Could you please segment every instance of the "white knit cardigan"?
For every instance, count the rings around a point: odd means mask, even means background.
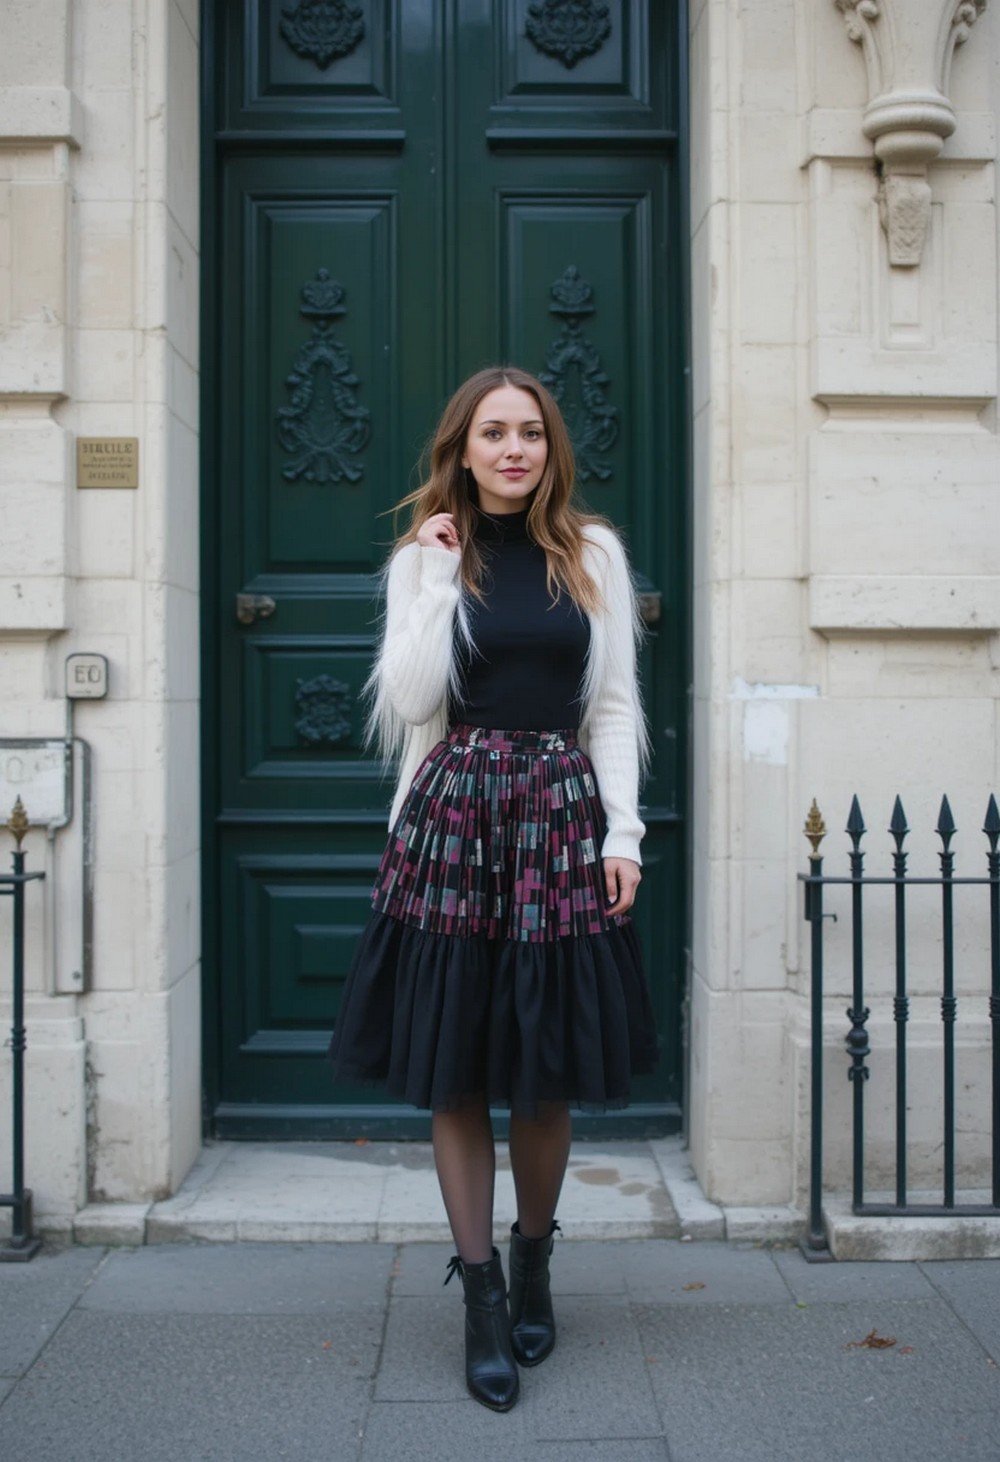
[[[447,734],[448,691],[459,686],[454,644],[456,615],[462,635],[469,636],[459,574],[460,556],[443,548],[422,546],[411,541],[394,554],[387,567],[385,620],[380,650],[368,686],[372,704],[369,729],[385,758],[399,757],[398,779],[389,818],[393,827],[417,769],[431,749]],[[615,533],[601,524],[585,524],[584,564],[598,585],[604,607],[589,615],[591,632],[583,686],[583,710],[577,739],[592,762],[608,825],[600,856],[627,858],[641,863],[639,845],[645,829],[638,813],[639,774],[647,755],[648,741],[637,687],[636,642],[640,629],[632,583],[623,548]]]

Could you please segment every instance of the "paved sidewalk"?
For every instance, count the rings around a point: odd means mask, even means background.
[[[467,1398],[462,1375],[462,1306],[457,1284],[441,1289],[449,1247],[435,1244],[159,1244],[140,1248],[44,1250],[31,1264],[0,1266],[0,1456],[21,1462],[239,1462],[390,1462],[597,1462],[996,1462],[1000,1454],[1000,1276],[996,1261],[807,1265],[797,1250],[764,1250],[720,1242],[647,1239],[558,1244],[553,1263],[560,1340],[549,1362],[522,1375],[522,1400],[509,1415],[494,1415]]]

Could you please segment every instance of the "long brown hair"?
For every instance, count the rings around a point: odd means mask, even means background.
[[[396,512],[411,508],[410,526],[399,536],[396,547],[415,540],[418,530],[429,517],[443,512],[453,515],[461,545],[461,574],[465,588],[481,598],[485,566],[473,535],[479,510],[469,495],[467,471],[461,464],[474,414],[483,397],[496,388],[511,386],[530,392],[538,404],[548,448],[545,467],[529,508],[527,523],[529,536],[546,552],[549,592],[555,600],[564,588],[581,610],[596,611],[602,607],[601,592],[584,565],[582,525],[589,523],[607,523],[606,519],[582,511],[571,504],[576,470],[570,438],[556,400],[534,375],[512,365],[481,369],[457,389],[445,408],[424,456],[424,483],[399,503]]]

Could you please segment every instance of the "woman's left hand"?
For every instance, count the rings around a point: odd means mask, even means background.
[[[632,908],[641,878],[640,866],[634,860],[613,857],[603,859],[603,867],[607,897],[609,902],[606,912],[609,916],[623,914]]]

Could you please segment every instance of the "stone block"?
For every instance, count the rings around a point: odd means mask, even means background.
[[[168,655],[182,667],[190,665],[197,696],[198,636],[196,623],[192,639],[188,622],[192,606],[197,617],[200,586],[199,539],[199,442],[197,432],[171,413],[168,429],[168,490],[171,506],[165,526],[166,534],[163,546],[163,574],[170,584],[177,586],[178,604],[170,625],[171,638],[168,642]],[[172,351],[171,358],[177,362],[177,372],[188,369]]]
[[[131,87],[113,87],[88,88],[83,94],[86,116],[86,143],[74,168],[74,186],[77,197],[90,201],[130,201],[136,197],[135,157],[136,145],[136,97]]]
[[[168,995],[169,1085],[169,1165],[167,1183],[170,1191],[176,1191],[197,1159],[200,1151],[202,1126],[201,967],[195,962],[183,977],[174,981]],[[179,869],[170,869],[171,895],[183,897],[183,890],[175,884],[189,883],[185,908],[188,930],[196,941],[199,935],[199,860],[193,856]],[[171,929],[171,947],[178,937]]]
[[[79,292],[79,323],[87,329],[104,330],[127,330],[135,323],[136,304],[133,295],[133,258],[135,254],[135,204],[129,199],[95,202],[81,201],[76,205],[77,259],[77,288]]]
[[[762,687],[763,696],[750,695],[750,704],[759,704],[762,698],[775,701],[800,699],[803,695],[816,695],[816,686],[804,684],[808,667],[808,640],[805,634],[805,599],[800,582],[793,578],[783,579],[772,575],[764,578],[745,578],[732,585],[733,645],[733,669],[740,682]],[[781,695],[781,686],[789,687],[788,697]],[[771,686],[778,687],[774,694],[767,692]]]
[[[738,145],[740,194],[745,203],[801,203],[804,184],[800,168],[800,146],[796,131],[788,113],[776,110],[747,113],[740,118]]]
[[[27,1047],[25,1057],[25,1180],[32,1194],[37,1228],[45,1220],[68,1222],[85,1200],[87,1176],[86,1132],[85,1055],[82,1021],[57,1017],[52,1002],[43,998],[30,1002],[27,1014]],[[11,1064],[9,1059],[0,1061],[0,1112],[11,1112]],[[11,1132],[9,1120],[0,1124],[0,1173],[10,1174]],[[6,998],[0,1006],[0,1025],[7,1031],[11,1021],[10,1007]]]
[[[799,483],[790,482],[758,482],[741,486],[739,494],[741,570],[748,578],[799,579],[803,576],[806,503]]]
[[[169,1046],[166,1025],[166,1000],[148,994],[141,1000],[126,994],[107,994],[88,1003],[89,1060],[92,1098],[91,1129],[93,1160],[91,1195],[95,1202],[146,1201],[167,1193],[170,1173],[169,1112]]]
[[[199,234],[199,193],[198,182],[200,155],[200,75],[196,26],[193,31],[175,4],[170,4],[166,10],[167,42],[167,71],[169,90],[167,121],[167,161],[165,197],[175,220],[188,241],[197,249]]]
[[[167,399],[176,424],[186,428],[196,437],[199,429],[199,392],[200,386],[198,372],[171,346],[169,350],[167,370]],[[172,446],[172,465],[184,460],[176,456],[176,446]],[[175,491],[184,486],[187,480],[186,476],[182,481],[175,477]]]
[[[800,294],[798,236],[800,211],[794,204],[743,202],[739,210],[739,319],[734,323],[744,344],[775,345],[795,343]]]
[[[131,330],[91,329],[79,329],[74,334],[74,369],[76,393],[80,401],[130,402],[135,394],[135,360],[136,338]]]
[[[197,369],[199,361],[200,300],[199,289],[199,260],[196,247],[171,215],[168,224],[165,289],[166,309],[166,325],[171,343],[181,356],[193,369]]]
[[[797,437],[796,400],[800,394],[799,365],[796,349],[788,345],[766,345],[746,344],[741,349],[733,369],[734,380],[732,429],[733,471],[738,481],[748,483],[795,480],[800,476],[799,449]]]
[[[6,248],[0,247],[0,385],[0,394],[21,397],[63,395],[69,388],[67,353],[67,311],[68,187],[63,178],[13,182],[0,192],[0,235],[7,235]],[[1,257],[7,253],[6,268]]]
[[[873,699],[900,697],[904,699],[945,697],[971,700],[990,695],[996,671],[991,656],[992,637],[978,634],[919,634],[885,637],[870,633],[855,635],[841,633],[828,639],[825,653],[827,693],[834,699],[853,695]]]
[[[991,577],[995,565],[985,524],[1000,524],[995,491],[999,461],[995,440],[980,430],[966,434],[952,427],[945,431],[927,431],[928,422],[899,419],[895,425],[888,414],[884,423],[868,422],[858,431],[815,432],[809,442],[809,567],[815,575],[854,577]]]
[[[14,141],[33,144],[66,142],[78,148],[83,142],[83,108],[76,94],[65,86],[0,85],[0,136],[6,143]]]
[[[135,540],[138,503],[136,493],[125,490],[94,490],[82,491],[75,505],[78,537],[78,560],[81,574],[90,579],[131,579],[135,572]]]
[[[902,1217],[882,1218],[854,1215],[847,1199],[828,1195],[824,1200],[823,1217],[828,1242],[835,1259],[849,1261],[911,1261],[994,1260],[1000,1257],[1000,1223],[996,1218],[952,1217],[946,1221],[929,1217]]]
[[[871,631],[991,632],[1000,627],[1000,587],[995,576],[954,575],[950,576],[876,575],[811,575],[809,582],[809,625],[825,633]]]
[[[80,1209],[75,1216],[73,1223],[73,1239],[75,1243],[87,1246],[139,1246],[145,1243],[145,1222],[150,1204],[115,1203],[111,1204],[90,1204]]]
[[[101,0],[78,7],[74,16],[74,28],[80,59],[82,86],[91,93],[120,87],[124,79],[133,75],[133,50],[137,40],[130,0]]]
[[[797,73],[795,51],[792,41],[798,22],[796,0],[768,0],[739,16],[739,44],[738,54],[739,78],[738,105],[742,113],[781,111],[793,117],[797,106]]]
[[[719,414],[725,399],[729,374],[724,343],[729,320],[730,301],[729,222],[725,204],[717,203],[708,209],[692,237],[691,252],[692,297],[691,301],[693,334],[700,346],[694,353],[692,364],[692,409],[697,414],[710,400],[715,402],[715,420],[721,424]]]
[[[728,1206],[725,1211],[726,1238],[730,1243],[743,1242],[761,1244],[779,1244],[796,1242],[805,1232],[805,1219],[803,1214],[789,1205],[772,1205],[753,1207]]]
[[[787,996],[778,992],[743,992],[739,998],[707,990],[699,980],[692,987],[692,1039],[691,1108],[698,1111],[698,1126],[692,1128],[692,1159],[706,1196],[716,1204],[770,1205],[786,1203],[793,1187],[789,1152],[795,1092],[787,1060]]]
[[[162,872],[166,887],[168,943],[164,968],[165,982],[171,988],[179,981],[189,979],[201,953],[201,849],[196,849],[170,865]],[[199,1027],[196,1011],[193,1028],[177,1032],[178,1036],[190,1046]]]
[[[0,57],[0,87],[35,86],[63,86],[67,83],[71,51],[71,20],[69,0],[5,0],[4,11],[5,40]]]
[[[734,982],[744,989],[782,990],[787,984],[787,933],[790,898],[799,892],[789,884],[787,860],[771,859],[765,861],[749,860],[742,862],[736,875],[741,879],[742,910],[739,969],[734,973]]]

